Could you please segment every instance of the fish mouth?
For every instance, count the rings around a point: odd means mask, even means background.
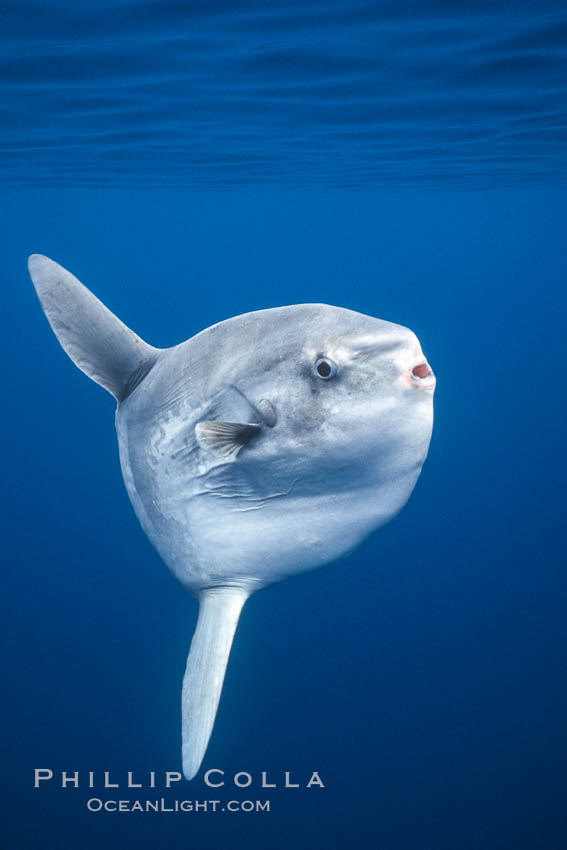
[[[410,379],[414,385],[432,389],[435,385],[436,380],[432,369],[428,362],[424,359],[421,359],[410,371]]]

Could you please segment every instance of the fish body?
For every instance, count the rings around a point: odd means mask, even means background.
[[[415,334],[403,326],[326,304],[304,304],[266,309],[228,319],[169,349],[155,349],[124,325],[64,268],[39,254],[30,257],[30,272],[45,312],[61,344],[79,368],[113,394],[117,401],[116,422],[121,465],[127,491],[144,531],[180,582],[200,598],[200,612],[183,684],[183,757],[185,777],[192,778],[200,766],[212,729],[234,633],[243,604],[252,592],[289,576],[319,567],[344,555],[399,512],[411,494],[427,454],[432,431],[435,378]]]
[[[227,320],[164,352],[143,380],[117,408],[116,419],[122,469],[127,489],[144,530],[177,578],[192,591],[226,584],[252,591],[288,576],[336,560],[400,510],[414,486],[428,449],[432,418],[431,389],[418,386],[405,374],[424,359],[415,336],[404,328],[337,307],[309,304],[263,310]],[[259,429],[232,455],[215,454],[200,443],[195,428],[202,420],[259,425]],[[312,365],[324,355],[338,365],[333,380],[320,380]],[[273,425],[261,409],[272,412]]]

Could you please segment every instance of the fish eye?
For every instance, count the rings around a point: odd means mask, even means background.
[[[319,358],[314,365],[314,371],[318,377],[324,380],[328,380],[336,374],[337,370],[336,364],[328,358]]]

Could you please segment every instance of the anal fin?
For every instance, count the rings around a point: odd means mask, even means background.
[[[198,772],[211,735],[223,685],[228,660],[241,610],[248,596],[248,592],[238,588],[223,587],[209,589],[201,592],[198,622],[189,653],[182,691],[182,744],[183,772],[186,779],[192,779]]]

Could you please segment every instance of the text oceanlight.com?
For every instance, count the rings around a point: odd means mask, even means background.
[[[85,805],[90,812],[124,812],[128,813],[137,812],[187,813],[210,812],[270,812],[270,800],[231,800],[226,802],[218,800],[166,800],[162,798],[155,800],[103,800],[99,798],[90,798]]]
[[[150,795],[145,799],[133,799],[123,791],[135,791],[141,789],[173,789],[183,782],[183,775],[178,771],[136,773],[129,771],[123,774],[106,771],[57,771],[47,768],[34,770],[34,788],[39,789],[50,786],[66,791],[73,789],[85,789],[92,795],[83,803],[91,813],[128,813],[143,812],[166,813],[270,812],[271,800],[265,799],[226,800],[212,799],[191,800],[187,799],[170,799],[164,796]],[[263,790],[274,789],[289,790],[326,788],[317,770],[296,777],[290,770],[277,775],[264,771],[255,774],[244,771],[229,773],[214,767],[203,774],[202,781],[210,789],[235,789]],[[120,791],[108,799],[100,792]]]

